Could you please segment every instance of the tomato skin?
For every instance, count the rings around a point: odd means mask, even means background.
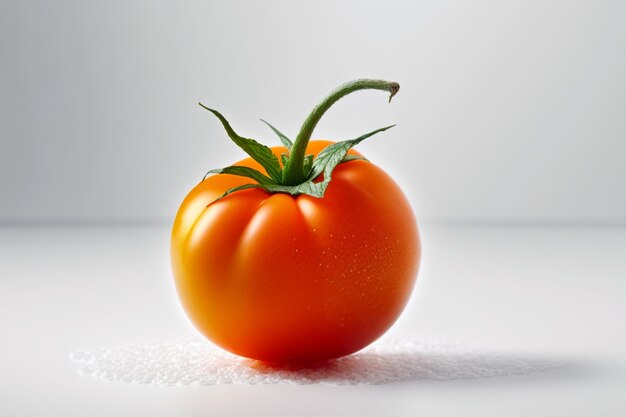
[[[172,265],[178,294],[185,309],[194,324],[207,338],[228,351],[245,357],[274,362],[309,362],[339,357],[358,351],[380,337],[397,319],[412,292],[420,260],[420,245],[416,223],[410,205],[400,189],[384,171],[369,162],[356,160],[341,164],[333,172],[332,179],[324,197],[320,199],[307,195],[270,194],[260,189],[238,191],[212,204],[227,189],[254,181],[247,178],[220,174],[208,178],[196,186],[184,200],[175,219],[171,240]],[[332,141],[311,141],[306,151],[315,155]],[[237,164],[262,169],[254,160],[247,159]],[[277,156],[287,151],[284,147],[274,147],[273,151]]]

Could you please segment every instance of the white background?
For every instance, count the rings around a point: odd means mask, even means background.
[[[240,133],[278,145],[276,137],[257,120],[264,117],[292,137],[314,104],[339,83],[359,77],[380,77],[400,82],[402,89],[390,106],[382,92],[360,92],[343,100],[325,116],[314,137],[344,140],[395,122],[397,127],[360,145],[362,153],[396,177],[411,200],[419,218],[447,221],[622,222],[626,219],[626,13],[626,1],[433,1],[403,2],[227,1],[221,2],[105,1],[5,1],[0,1],[0,222],[171,221],[182,198],[209,169],[225,166],[243,157],[242,151],[230,143],[218,122],[195,104],[200,100],[222,111]]]

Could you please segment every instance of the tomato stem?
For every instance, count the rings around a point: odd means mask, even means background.
[[[295,141],[291,150],[291,153],[283,172],[283,179],[282,183],[286,185],[296,185],[301,183],[305,180],[303,167],[306,149],[314,129],[325,112],[336,102],[343,97],[358,90],[371,89],[387,91],[390,93],[389,100],[398,92],[400,87],[398,83],[381,80],[367,79],[359,79],[343,84],[334,90],[316,106],[305,120]]]

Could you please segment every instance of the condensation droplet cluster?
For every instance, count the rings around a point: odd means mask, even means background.
[[[427,340],[389,340],[378,343],[356,354],[310,366],[278,365],[237,357],[203,341],[187,341],[183,340],[133,344],[115,348],[94,348],[74,352],[69,356],[78,366],[79,372],[107,380],[164,386],[198,386],[222,384],[305,384],[350,385],[373,384],[418,380],[451,380],[523,375],[549,370],[561,366],[554,362],[521,358],[473,349],[457,343],[444,343]]]

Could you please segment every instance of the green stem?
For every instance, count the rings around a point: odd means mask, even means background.
[[[387,91],[390,93],[389,102],[398,91],[400,87],[398,83],[381,80],[365,79],[360,79],[345,83],[334,90],[315,107],[304,122],[291,150],[291,154],[283,172],[283,184],[288,185],[296,185],[302,183],[304,179],[303,165],[307,146],[315,127],[325,112],[336,102],[343,97],[355,91],[367,89],[373,89]]]

